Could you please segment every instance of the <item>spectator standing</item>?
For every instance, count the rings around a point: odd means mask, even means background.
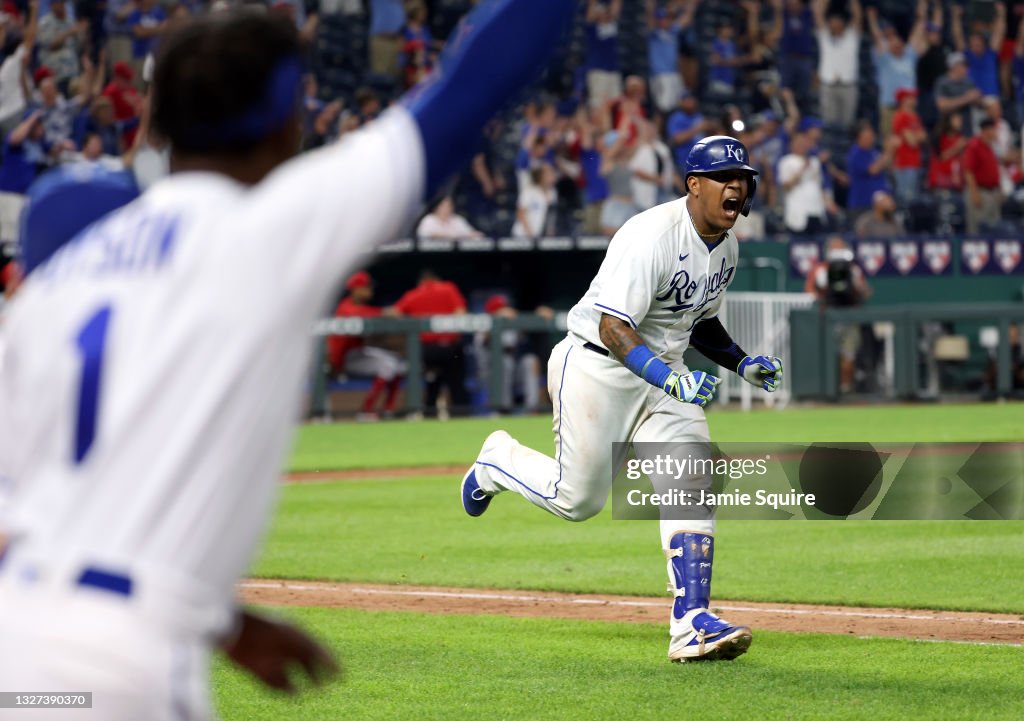
[[[876,147],[877,135],[871,123],[863,120],[858,126],[855,143],[848,152],[846,165],[849,181],[849,190],[847,200],[847,208],[854,217],[871,207],[874,193],[878,191],[888,191],[886,171],[891,166],[893,143],[888,140],[884,145],[884,150],[880,150]]]
[[[704,117],[700,112],[696,97],[687,91],[683,91],[679,99],[678,107],[668,118],[666,125],[666,134],[673,152],[676,169],[681,173],[685,170],[687,156],[691,148],[702,138],[706,136],[706,122]]]
[[[516,220],[512,228],[512,236],[519,237],[536,238],[547,234],[549,216],[549,212],[556,199],[555,185],[556,173],[551,165],[545,163],[534,167],[529,172],[529,181],[521,185],[517,201]]]
[[[1015,178],[1019,177],[1021,170],[1020,148],[1014,148],[1014,134],[1010,125],[1003,115],[1003,104],[999,98],[985,97],[984,108],[987,117],[993,121],[995,126],[995,141],[993,145],[993,149],[1000,163],[1000,174],[1001,186],[1004,196],[1011,196],[1016,185]]]
[[[4,138],[23,120],[27,100],[31,95],[28,76],[28,69],[35,46],[38,21],[38,0],[32,0],[29,5],[29,16],[20,41],[9,55],[5,57],[0,65],[0,135]],[[0,27],[0,46],[6,47],[11,40],[11,31],[6,24]]]
[[[127,61],[118,61],[112,65],[111,80],[102,91],[102,95],[110,99],[113,107],[113,113],[115,121],[124,124],[126,128],[122,140],[125,147],[131,147],[134,143],[137,127],[137,123],[142,111],[142,98],[135,86],[135,72]]]
[[[817,51],[813,13],[804,0],[772,0],[773,14],[773,25],[768,44],[778,48],[778,62],[781,86],[792,90],[799,95],[798,101],[803,102],[812,84],[814,72],[814,62]]]
[[[585,62],[587,87],[590,106],[595,107],[622,95],[622,76],[619,58],[618,39],[619,29],[618,24],[622,6],[622,0],[611,0],[607,3],[597,0],[588,0],[586,11],[585,34]]]
[[[405,15],[402,0],[371,0],[370,5],[369,47],[370,55],[370,68],[373,73],[392,78],[397,78],[399,67],[398,61],[402,43],[399,33],[405,21]]]
[[[141,76],[145,60],[148,55],[155,52],[159,38],[166,26],[167,15],[163,8],[153,0],[137,0],[135,10],[128,15],[126,22],[130,29],[133,37],[132,50],[132,63],[135,76]]]
[[[668,150],[658,138],[654,124],[648,121],[643,121],[640,126],[638,143],[629,165],[633,176],[631,180],[633,203],[638,213],[653,207],[671,190],[674,177],[672,161]]]
[[[579,109],[578,118],[581,140],[580,165],[584,183],[583,233],[596,236],[602,232],[601,219],[603,205],[608,196],[608,187],[606,179],[600,173],[603,149],[603,137],[600,126],[600,110]]]
[[[433,211],[423,217],[417,227],[416,232],[417,237],[423,239],[459,239],[483,236],[463,216],[456,214],[453,199],[449,196],[445,196],[437,204]]]
[[[834,205],[824,189],[823,169],[820,159],[811,154],[813,141],[806,132],[799,132],[791,139],[790,152],[782,157],[778,165],[778,181],[784,196],[784,222],[788,230],[794,233],[820,233],[827,229],[827,213],[830,208],[834,211]]]
[[[832,307],[853,307],[863,305],[872,292],[862,269],[857,263],[849,246],[840,236],[834,236],[826,243],[825,258],[808,273],[804,291],[815,294],[820,311]],[[856,361],[863,331],[870,331],[855,324],[837,327],[839,351],[839,389],[842,394],[853,391],[857,368]]]
[[[674,109],[678,99],[685,87],[680,71],[679,53],[680,35],[692,25],[697,5],[691,2],[681,9],[677,3],[670,4],[668,8],[655,7],[655,0],[647,0],[648,48],[648,59],[651,90],[655,105],[660,112],[667,113]]]
[[[947,60],[950,50],[943,38],[943,12],[941,3],[936,3],[926,27],[925,39],[926,48],[919,58],[917,66],[917,78],[919,94],[919,112],[926,127],[933,128],[938,119],[938,110],[935,103],[935,88],[938,81],[947,71]]]
[[[46,139],[49,145],[56,146],[66,144],[74,135],[76,119],[89,104],[97,91],[97,82],[96,69],[87,55],[83,55],[82,60],[86,70],[78,84],[78,93],[69,100],[64,97],[53,77],[45,66],[38,69],[35,75],[39,89],[37,100],[42,113],[42,120]]]
[[[879,20],[877,6],[872,6],[867,9],[868,22],[873,41],[872,57],[875,67],[879,106],[879,131],[885,138],[891,132],[893,115],[896,107],[896,89],[917,87],[916,75],[918,58],[926,49],[925,33],[927,14],[926,0],[918,0],[914,22],[908,40],[904,40],[895,27],[887,23],[883,28]]]
[[[716,30],[716,35],[711,47],[711,54],[708,62],[707,91],[710,95],[722,98],[732,98],[736,93],[736,85],[738,74],[738,68],[747,62],[748,58],[740,54],[740,50],[735,37],[735,29],[731,23],[726,22],[719,25]]]
[[[465,385],[465,361],[460,334],[425,332],[420,335],[426,384],[425,412],[429,416],[438,416],[438,400],[442,389],[446,388],[449,396],[449,413],[465,411],[470,404]],[[392,309],[404,315],[416,317],[427,317],[437,315],[461,315],[466,313],[466,301],[454,283],[442,280],[432,270],[423,270],[419,285],[404,294]]]
[[[432,64],[429,57],[436,47],[434,39],[426,23],[427,19],[426,8],[418,2],[412,2],[406,6],[405,22],[400,30],[400,34],[404,49],[415,48],[417,52],[422,52],[426,58],[424,62],[416,64],[424,64],[429,68]],[[401,57],[398,64],[404,68],[411,63],[408,57]],[[403,55],[408,51],[404,50]]]
[[[0,165],[0,192],[9,193],[24,194],[40,172],[49,165],[52,146],[46,139],[44,126],[42,122],[43,111],[39,109],[25,110],[25,115],[22,121],[5,139],[3,151],[3,161]]]
[[[935,100],[940,116],[951,113],[959,113],[962,118],[962,128],[967,129],[972,128],[972,121],[973,109],[981,104],[982,94],[969,75],[965,57],[962,53],[954,52],[947,57],[948,72],[935,84]]]
[[[988,39],[977,29],[972,30],[966,42],[964,36],[963,5],[952,5],[952,33],[955,49],[964,55],[967,66],[968,75],[984,97],[1000,98],[999,58],[1006,32],[1006,23],[1005,6],[1000,2],[995,2],[995,20],[991,27]]]
[[[900,88],[896,94],[898,108],[893,117],[893,126],[892,133],[895,140],[895,147],[893,155],[893,177],[897,199],[903,205],[909,205],[918,199],[922,185],[923,163],[922,147],[926,145],[928,137],[920,118],[916,111],[918,92],[915,88]]]
[[[89,115],[85,120],[84,127],[78,135],[80,139],[89,133],[95,133],[100,137],[104,155],[120,156],[123,152],[122,138],[124,134],[124,124],[117,122],[114,117],[113,105],[109,98],[101,96],[93,100],[89,109]]]
[[[106,12],[105,29],[108,36],[106,47],[108,62],[113,63],[122,61],[131,63],[132,59],[133,37],[131,28],[128,22],[128,18],[135,10],[135,0],[106,0]]]
[[[1014,103],[1015,116],[1018,122],[1024,121],[1024,22],[1020,22],[1010,64],[1011,84],[1012,96]]]
[[[327,340],[327,359],[332,373],[373,378],[372,385],[362,405],[358,420],[377,420],[376,405],[381,394],[387,391],[382,410],[386,417],[394,414],[399,389],[407,368],[405,362],[395,353],[386,349],[367,345],[365,338],[360,336],[329,336]],[[368,318],[381,317],[383,310],[370,304],[374,291],[372,277],[365,271],[357,271],[345,283],[346,294],[335,310],[335,317],[355,317]]]
[[[27,110],[21,123],[6,136],[3,148],[3,161],[0,165],[0,242],[16,241],[25,192],[49,161],[50,147],[45,138],[41,110]]]
[[[66,93],[71,80],[79,75],[79,61],[88,27],[87,21],[76,21],[68,14],[66,0],[51,0],[49,12],[39,20],[38,34],[40,63],[53,71],[55,80],[62,91]]]
[[[966,232],[970,234],[979,232],[983,226],[997,225],[1001,221],[1002,193],[1000,187],[1000,168],[998,159],[993,148],[997,141],[997,131],[995,122],[989,117],[981,122],[980,134],[969,140],[964,151],[963,168],[965,194]]]
[[[814,0],[815,35],[819,52],[818,72],[820,95],[820,112],[823,122],[845,131],[851,129],[856,117],[858,101],[859,57],[862,29],[862,9],[858,0],[852,0],[850,21],[838,10],[833,9],[826,14],[827,0]]]
[[[630,145],[622,131],[609,131],[604,137],[605,150],[599,172],[606,180],[608,187],[608,197],[602,208],[601,223],[603,235],[611,237],[637,212],[634,202],[632,184],[633,172],[630,166],[634,147]]]
[[[884,191],[876,191],[872,197],[872,207],[871,212],[862,214],[857,220],[854,227],[854,231],[859,238],[866,238],[891,239],[901,237],[904,233],[904,227],[895,214],[896,204],[892,195]]]
[[[960,191],[963,187],[962,157],[968,141],[962,132],[963,124],[963,116],[959,113],[950,113],[941,118],[935,133],[930,157],[927,186],[932,190]]]

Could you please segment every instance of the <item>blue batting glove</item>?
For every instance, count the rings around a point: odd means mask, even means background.
[[[706,406],[713,396],[720,379],[707,373],[699,371],[691,373],[683,374],[673,371],[668,377],[662,387],[666,393],[677,400],[695,404],[702,407]]]
[[[783,375],[783,366],[781,358],[759,355],[753,357],[747,356],[740,363],[736,372],[746,381],[768,392],[774,392],[781,386]]]

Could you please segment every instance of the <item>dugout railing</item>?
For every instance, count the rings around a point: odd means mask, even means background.
[[[980,323],[997,329],[994,358],[996,370],[995,395],[1008,397],[1013,390],[1010,324],[1024,323],[1024,303],[929,304],[871,307],[793,310],[790,315],[791,346],[799,351],[789,358],[786,378],[796,399],[813,398],[836,401],[840,396],[838,372],[839,364],[839,340],[841,329],[852,325],[887,326],[890,346],[888,354],[892,372],[891,391],[893,397],[901,400],[934,399],[935,394],[927,390],[929,384],[925,376],[935,347],[926,341],[925,325],[934,324]]]

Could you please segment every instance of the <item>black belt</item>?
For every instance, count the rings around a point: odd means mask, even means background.
[[[610,355],[610,352],[606,349],[599,346],[588,341],[583,344],[583,347],[600,355],[607,357]]]

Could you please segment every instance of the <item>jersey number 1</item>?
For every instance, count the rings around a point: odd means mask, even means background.
[[[82,463],[91,448],[95,436],[104,346],[112,309],[108,304],[102,307],[90,317],[82,327],[76,339],[76,343],[81,359],[81,368],[74,447],[74,460],[76,464]]]

